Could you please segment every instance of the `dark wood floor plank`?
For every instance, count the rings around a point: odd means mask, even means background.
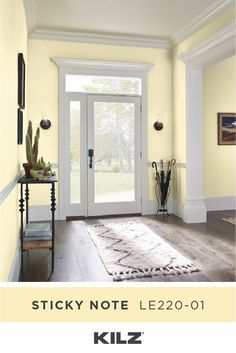
[[[56,221],[55,269],[51,274],[51,252],[47,250],[32,250],[24,253],[24,281],[34,282],[41,281],[74,282],[108,282],[113,280],[106,271],[95,245],[88,234],[87,226],[101,222],[106,223],[111,223],[115,222],[122,223],[130,220],[142,222],[176,249],[196,264],[202,270],[198,272],[180,275],[157,276],[152,278],[148,278],[129,280],[128,282],[216,282],[235,281],[235,226],[223,221],[221,218],[234,217],[234,211],[219,211],[208,213],[208,221],[204,224],[186,224],[178,217],[170,215],[168,219],[159,216],[135,217],[119,217],[115,218],[91,219],[75,221]]]

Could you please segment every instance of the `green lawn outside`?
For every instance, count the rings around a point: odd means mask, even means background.
[[[113,192],[129,191],[134,189],[134,173],[127,173],[121,172],[117,173],[111,172],[95,172],[95,191],[96,195],[102,195]],[[79,194],[80,192],[80,184],[79,175],[80,175],[78,171],[74,171],[71,174],[71,197],[72,203],[78,202],[80,198]]]

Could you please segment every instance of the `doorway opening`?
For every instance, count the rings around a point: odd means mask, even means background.
[[[61,172],[65,175],[66,184],[64,188],[65,196],[65,207],[66,217],[85,216],[93,216],[127,214],[141,214],[141,119],[141,103],[142,83],[140,78],[95,76],[85,75],[70,75],[65,75],[65,117],[64,126],[65,130],[64,143],[64,154],[67,162]]]
[[[69,217],[106,216],[139,213],[143,215],[148,214],[149,210],[148,195],[147,122],[147,73],[155,65],[146,63],[128,62],[102,61],[68,58],[50,58],[59,69],[59,219],[65,219]],[[105,141],[107,145],[105,149],[101,146]],[[75,146],[69,136],[74,134],[73,139]],[[71,148],[75,153],[70,153]]]

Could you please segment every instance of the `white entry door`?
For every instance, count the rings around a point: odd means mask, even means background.
[[[88,216],[116,214],[141,213],[140,177],[140,157],[141,153],[140,146],[140,97],[107,96],[88,95],[88,158],[87,162],[88,172]]]
[[[141,213],[141,154],[140,131],[140,97],[134,96],[128,96],[68,93],[66,100],[66,106],[64,126],[65,134],[63,147],[61,153],[65,158],[61,171],[61,191],[64,196],[60,199],[65,201],[65,216],[93,216],[136,213]]]

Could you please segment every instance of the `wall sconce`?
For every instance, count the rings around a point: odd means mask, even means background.
[[[51,126],[51,121],[47,119],[47,113],[43,112],[41,114],[41,118],[42,120],[40,122],[40,127],[45,130],[49,129]]]
[[[161,131],[162,130],[164,126],[163,119],[163,114],[156,114],[156,120],[153,125],[154,129],[158,131]]]
[[[162,122],[160,121],[156,121],[153,126],[155,130],[159,131],[163,129],[164,126]]]

